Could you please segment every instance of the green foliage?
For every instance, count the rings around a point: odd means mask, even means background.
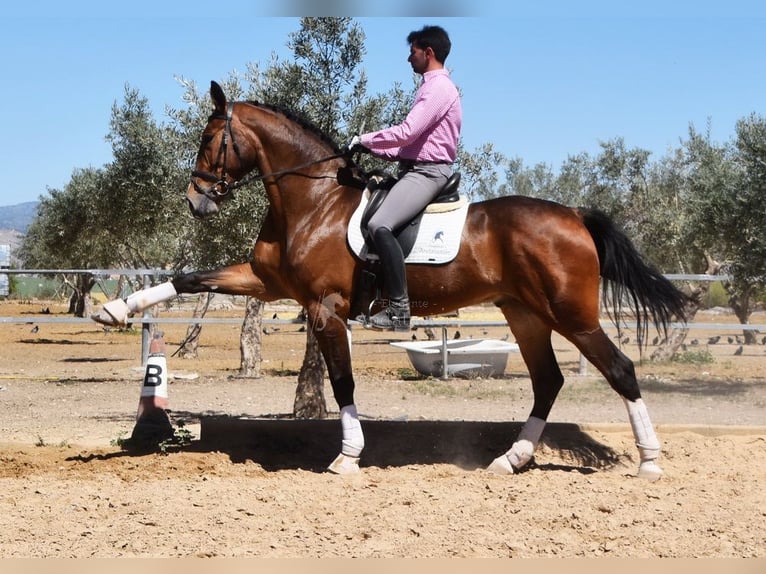
[[[20,256],[28,267],[67,267],[82,268],[105,267],[170,267],[177,261],[183,243],[184,229],[180,219],[184,206],[178,199],[182,175],[179,169],[172,134],[167,127],[157,125],[151,116],[148,103],[137,91],[126,87],[123,105],[114,104],[108,139],[112,144],[114,161],[101,169],[76,169],[63,190],[51,190],[47,196],[41,198],[38,213],[20,247]]]
[[[193,433],[186,428],[183,422],[179,421],[178,425],[174,429],[173,435],[169,438],[161,441],[158,445],[159,454],[166,455],[172,452],[180,451],[183,447],[190,445],[194,438]]]
[[[104,230],[103,225],[94,225],[97,213],[93,200],[100,190],[104,175],[102,171],[90,169],[74,170],[72,177],[63,190],[50,190],[47,197],[41,197],[37,213],[24,238],[17,254],[27,267],[93,267],[108,263],[102,239]]]
[[[62,283],[60,279],[49,276],[20,276],[10,275],[10,293],[13,298],[20,299],[53,299],[62,294]]]
[[[126,444],[129,439],[125,437],[127,436],[125,432],[121,432],[116,438],[110,440],[110,445],[118,447],[122,449]]]
[[[703,307],[707,308],[720,307],[724,307],[728,306],[729,295],[723,285],[718,282],[713,282],[709,287],[709,289],[703,302]]]
[[[727,245],[731,255],[730,271],[735,275],[734,284],[738,291],[742,291],[746,285],[754,285],[762,289],[766,283],[766,118],[754,115],[741,119],[736,124],[736,136],[733,146],[734,160],[739,177],[736,181],[737,186],[730,201],[733,211],[730,215],[731,229],[738,233],[735,237],[727,236]]]
[[[672,358],[672,362],[698,365],[715,363],[715,359],[711,352],[706,349],[701,349],[697,350],[688,350],[675,353]]]
[[[473,200],[481,200],[504,194],[505,187],[499,187],[500,168],[505,158],[501,153],[496,151],[493,145],[489,143],[470,153],[460,147],[458,151],[457,169],[461,172],[463,191]]]

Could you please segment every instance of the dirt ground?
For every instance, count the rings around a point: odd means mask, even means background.
[[[190,432],[193,440],[164,454],[126,452],[117,444],[132,432],[142,379],[140,330],[105,330],[94,323],[44,323],[41,318],[66,317],[60,303],[34,301],[23,303],[0,302],[0,316],[28,316],[28,323],[0,323],[0,557],[574,557],[766,557],[766,383],[766,344],[739,347],[735,331],[690,331],[685,361],[656,364],[641,359],[634,342],[622,347],[635,360],[643,394],[662,441],[664,477],[653,484],[635,478],[636,455],[623,404],[591,366],[581,373],[578,353],[563,339],[554,344],[567,380],[535,458],[526,472],[504,477],[487,474],[482,468],[511,445],[532,404],[530,382],[519,355],[511,353],[505,373],[500,377],[443,380],[418,376],[404,351],[388,344],[411,337],[353,330],[357,401],[367,441],[360,474],[344,478],[323,471],[341,445],[338,413],[328,384],[325,389],[331,420],[295,422],[290,416],[306,338],[299,325],[267,325],[261,378],[239,379],[238,324],[205,325],[198,360],[171,357],[186,332],[186,324],[165,324],[172,422]],[[503,338],[508,332],[501,327],[460,327],[460,338]],[[223,300],[209,316],[242,317],[242,308]],[[698,314],[697,322],[734,323],[733,317],[719,310]],[[265,316],[292,319],[298,310],[290,305],[269,305]],[[463,310],[460,319],[497,320],[490,308]],[[161,316],[184,316],[184,307]],[[424,340],[423,328],[413,334]]]

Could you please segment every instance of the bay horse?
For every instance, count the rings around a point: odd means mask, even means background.
[[[489,465],[488,471],[511,475],[530,461],[564,379],[552,347],[553,330],[565,337],[595,366],[624,401],[639,453],[639,476],[653,481],[663,474],[657,463],[661,446],[641,396],[632,361],[620,351],[603,330],[598,319],[601,301],[612,306],[610,317],[617,325],[624,304],[634,313],[640,340],[644,340],[649,323],[666,333],[672,317],[684,321],[685,294],[644,261],[630,240],[606,215],[595,209],[573,208],[549,201],[521,196],[508,196],[470,204],[456,258],[443,265],[409,264],[406,270],[413,315],[430,316],[489,301],[502,310],[530,374],[534,397],[531,412],[513,446]],[[355,385],[347,330],[362,263],[351,251],[346,239],[350,220],[362,197],[359,187],[340,183],[337,175],[353,161],[319,130],[285,111],[254,102],[229,102],[217,82],[211,82],[210,94],[214,108],[203,133],[185,200],[195,218],[213,217],[234,189],[253,178],[262,180],[270,204],[250,262],[179,275],[171,281],[106,304],[93,320],[109,324],[125,324],[129,315],[181,293],[212,292],[255,297],[267,301],[290,297],[303,306],[320,345],[339,412],[342,431],[341,453],[327,468],[339,474],[358,472],[364,439],[354,400]],[[606,283],[600,297],[600,280]]]

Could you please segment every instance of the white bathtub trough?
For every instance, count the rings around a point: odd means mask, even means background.
[[[434,376],[489,377],[503,374],[506,366],[509,353],[518,351],[518,345],[495,339],[471,339],[467,340],[394,342],[389,344],[393,346],[405,349],[414,368],[423,375]]]

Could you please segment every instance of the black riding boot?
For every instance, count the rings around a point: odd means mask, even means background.
[[[398,242],[391,231],[385,228],[379,228],[375,233],[373,238],[377,252],[383,266],[384,280],[389,298],[389,303],[386,309],[370,317],[369,326],[375,329],[407,332],[410,328],[410,307],[407,288],[404,257]]]

